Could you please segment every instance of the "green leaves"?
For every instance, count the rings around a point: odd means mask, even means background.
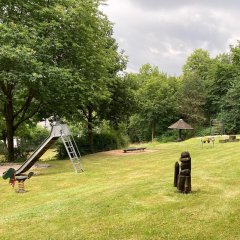
[[[131,118],[130,127],[129,131],[133,140],[139,139],[140,140],[149,140],[154,138],[156,133],[161,133],[165,130],[172,120],[177,118],[178,112],[178,83],[177,79],[173,77],[169,77],[165,74],[160,72],[157,67],[153,67],[149,64],[141,66],[140,73],[135,76],[138,82],[138,89],[136,92],[135,96],[137,104],[137,110],[136,115]],[[143,130],[143,134],[139,133]]]
[[[207,86],[209,85],[208,80],[208,74],[212,61],[210,57],[208,52],[201,49],[197,49],[189,56],[186,63],[183,67],[183,71],[181,91],[181,106],[182,117],[194,124],[201,125],[205,123],[208,116],[208,113],[206,108],[208,91]]]
[[[89,0],[85,1],[71,0],[66,1],[60,0],[46,1],[42,0],[30,1],[11,0],[0,2],[0,45],[0,110],[6,121],[6,127],[11,135],[8,140],[11,142],[15,131],[23,122],[27,121],[37,114],[41,117],[47,117],[53,113],[72,118],[73,113],[80,109],[90,109],[95,116],[100,104],[111,96],[108,86],[108,81],[112,81],[119,70],[123,69],[124,58],[117,50],[117,45],[112,36],[112,25],[107,18],[98,8],[101,1]]]

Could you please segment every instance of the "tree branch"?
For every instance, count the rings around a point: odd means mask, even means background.
[[[13,117],[15,118],[21,114],[22,112],[22,116],[24,116],[29,108],[34,97],[34,92],[32,88],[31,90],[30,88],[29,93],[24,103],[20,109],[15,113]]]
[[[39,110],[41,105],[41,103],[39,103],[39,104],[35,110],[31,113],[26,116],[25,117],[26,112],[25,111],[24,115],[22,115],[18,122],[12,127],[14,127],[14,131],[15,130],[25,121],[29,119],[35,115]]]
[[[80,110],[81,110],[83,114],[86,119],[88,118],[88,114],[87,113],[82,106],[81,108],[80,106]]]

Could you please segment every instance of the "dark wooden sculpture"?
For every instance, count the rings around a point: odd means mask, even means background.
[[[191,192],[191,158],[189,152],[181,152],[180,163],[181,161],[180,166],[178,162],[175,163],[174,176],[174,187],[177,187],[178,190],[183,193],[187,193]]]

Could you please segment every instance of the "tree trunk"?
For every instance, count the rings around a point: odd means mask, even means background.
[[[93,153],[93,111],[91,107],[88,107],[88,115],[87,119],[88,123],[87,121],[88,135],[88,139],[91,150]]]
[[[152,129],[151,128],[152,131],[152,143],[154,141],[155,135],[155,122],[153,119],[152,123],[152,127],[151,125]]]
[[[7,150],[7,134],[6,130],[2,130],[2,139],[5,147]]]
[[[12,90],[11,86],[8,86],[7,91],[7,100],[5,105],[5,109],[4,113],[5,113],[6,124],[7,142],[7,150],[8,154],[7,159],[8,162],[13,162],[14,160],[14,121],[13,101],[12,94]]]
[[[9,162],[13,162],[14,160],[14,135],[13,124],[12,124],[8,122],[6,123],[7,125],[7,149],[8,153],[7,160]]]

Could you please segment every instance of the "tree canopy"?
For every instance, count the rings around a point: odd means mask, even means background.
[[[100,1],[91,0],[85,1],[72,0],[68,1],[55,0],[47,1],[40,0],[32,1],[0,1],[0,41],[1,45],[0,54],[0,110],[5,121],[5,130],[7,134],[8,150],[8,158],[10,162],[14,159],[13,137],[18,127],[26,121],[31,120],[35,116],[49,116],[54,113],[63,116],[68,116],[82,107],[86,109],[90,106],[96,104],[100,98],[105,99],[108,95],[107,81],[115,76],[119,70],[123,69],[125,65],[125,58],[120,54],[115,40],[112,36],[112,25],[107,18],[99,9]]]
[[[165,134],[168,126],[179,118],[183,118],[197,129],[206,128],[213,117],[225,121],[226,133],[237,133],[240,129],[238,125],[240,109],[239,107],[240,43],[230,47],[230,51],[211,58],[208,51],[201,49],[196,49],[187,59],[180,76],[170,76],[150,64],[143,64],[137,73],[128,73],[124,72],[127,65],[127,57],[118,49],[118,45],[113,35],[113,25],[106,16],[99,10],[99,6],[106,1],[96,0],[37,0],[33,1],[3,0],[0,4],[0,126],[2,137],[8,149],[8,161],[14,161],[13,138],[26,123],[32,123],[55,114],[70,121],[78,122],[88,136],[89,143],[93,144],[93,134],[106,124],[109,129],[126,132],[132,141],[148,141]]]

